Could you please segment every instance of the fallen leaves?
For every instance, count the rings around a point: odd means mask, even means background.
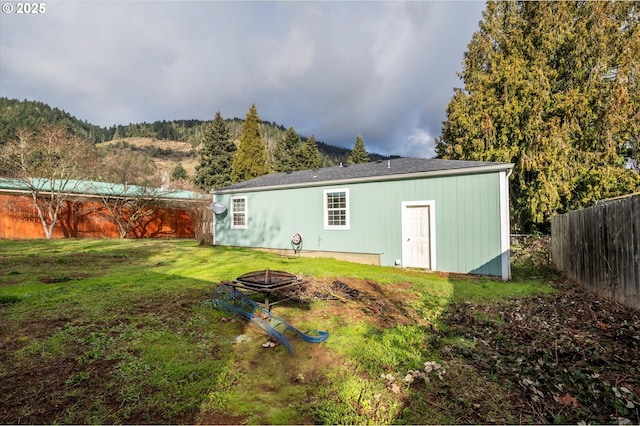
[[[579,408],[580,406],[578,400],[574,397],[567,393],[564,394],[558,397],[556,397],[557,402],[562,405],[573,408]]]
[[[406,386],[410,386],[416,382],[416,379],[422,379],[425,383],[429,383],[431,380],[429,376],[432,375],[436,377],[441,381],[444,380],[444,376],[446,372],[442,365],[434,361],[428,361],[424,362],[425,368],[422,370],[409,370],[402,381]],[[380,377],[384,380],[387,388],[392,392],[397,394],[401,392],[401,388],[397,383],[395,377],[391,374],[386,374],[382,373]]]
[[[489,304],[462,303],[454,306],[445,319],[446,329],[441,337],[455,337],[459,340],[473,341],[473,345],[441,344],[441,353],[452,358],[463,359],[484,374],[495,377],[506,387],[513,390],[512,403],[523,423],[549,423],[560,421],[564,423],[608,423],[630,420],[634,423],[640,423],[638,411],[640,404],[640,312],[615,303],[601,300],[574,285],[564,284],[555,295],[529,298]]]

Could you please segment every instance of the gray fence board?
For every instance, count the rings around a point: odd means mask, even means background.
[[[632,197],[632,216],[634,239],[633,237],[634,249],[633,248],[634,255],[633,261],[634,265],[636,283],[640,282],[640,197]],[[635,292],[636,290],[636,298],[639,299],[640,297],[640,288],[636,285]]]
[[[556,269],[579,284],[604,298],[618,302],[640,310],[640,194],[628,197],[606,201],[590,208],[552,217],[551,223],[552,235],[552,256]]]

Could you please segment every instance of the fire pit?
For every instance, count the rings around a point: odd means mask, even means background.
[[[226,281],[222,283],[232,287],[236,290],[246,290],[250,292],[261,293],[264,297],[264,303],[259,303],[268,311],[270,311],[270,307],[290,299],[290,298],[281,299],[275,302],[270,302],[270,298],[271,294],[281,290],[295,286],[299,286],[303,283],[302,279],[288,272],[265,269],[266,270],[255,271],[244,274],[232,281]]]

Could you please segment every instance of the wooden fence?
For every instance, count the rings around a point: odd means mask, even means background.
[[[62,208],[58,216],[58,220],[53,231],[53,238],[116,238],[120,236],[118,228],[101,201],[82,199],[69,199],[62,203]],[[194,238],[195,232],[195,216],[199,216],[197,209],[180,208],[178,203],[178,207],[169,205],[157,209],[152,215],[138,220],[127,235],[128,238]],[[0,239],[17,239],[44,238],[45,234],[36,209],[31,199],[27,196],[20,196],[0,194]]]
[[[589,208],[552,217],[551,223],[552,245],[552,259],[557,269],[582,286],[604,298],[615,301],[636,309],[640,309],[640,193],[628,197],[609,200]]]

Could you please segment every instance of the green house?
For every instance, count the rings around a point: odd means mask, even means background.
[[[509,245],[510,241],[508,178],[514,164],[413,158],[398,158],[360,164],[267,175],[212,191],[214,202],[211,207],[216,214],[214,240],[216,244],[267,249],[312,256],[327,256],[373,264],[426,269],[436,271],[491,275],[510,279]]]

